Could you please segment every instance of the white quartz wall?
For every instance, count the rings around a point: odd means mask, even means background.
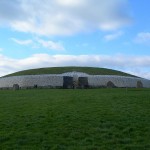
[[[116,87],[137,87],[137,82],[140,81],[142,82],[143,86],[143,87],[150,88],[150,80],[142,79],[143,78],[129,77],[122,76],[106,75],[92,75],[94,76],[89,76],[88,79],[89,86],[95,87],[102,86],[107,86],[107,84],[109,81],[113,82]]]
[[[20,88],[21,87],[32,87],[35,85],[39,86],[37,87],[44,86],[61,87],[63,86],[63,75],[27,75],[25,76],[17,76],[0,78],[0,88],[12,88],[14,84],[18,84]],[[88,75],[84,76],[87,77],[89,86],[94,87],[107,86],[107,84],[109,81],[113,82],[116,87],[137,87],[137,82],[140,81],[142,82],[144,88],[150,88],[150,80],[140,78],[130,77],[119,76],[111,75]],[[83,73],[82,76],[83,78]],[[78,77],[80,77],[79,75]]]
[[[0,78],[0,88],[8,87],[9,88],[13,87],[14,84],[18,84],[21,87],[33,87],[34,85],[41,86],[54,86],[52,87],[59,86],[63,86],[63,78],[62,76],[50,75],[27,75],[25,76],[16,76],[10,77]]]

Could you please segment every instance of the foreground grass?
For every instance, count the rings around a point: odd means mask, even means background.
[[[0,91],[0,149],[15,149],[22,150],[20,149],[31,150],[29,149],[42,150],[50,149],[57,150],[123,150],[146,150],[150,149],[150,90],[146,89],[130,89],[127,91],[124,89],[99,89],[77,90],[61,90],[57,89],[51,90],[31,90],[9,91]]]

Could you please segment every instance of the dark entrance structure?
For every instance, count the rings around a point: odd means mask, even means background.
[[[137,88],[143,88],[143,83],[141,81],[137,81]]]
[[[107,82],[107,87],[110,88],[115,88],[116,87],[112,81],[108,81],[110,82]]]
[[[78,84],[79,88],[88,88],[89,87],[88,82],[88,78],[86,77],[79,77],[78,80]]]
[[[68,89],[73,88],[73,77],[65,76],[63,78],[63,88]]]
[[[19,85],[18,84],[14,84],[13,87],[14,90],[19,90]]]

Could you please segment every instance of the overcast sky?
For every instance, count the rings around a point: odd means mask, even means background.
[[[102,67],[119,70],[150,79],[150,16],[149,18],[150,10],[150,0],[71,0],[0,0],[0,76],[1,76],[14,72],[27,69],[43,67],[66,66],[83,66]]]

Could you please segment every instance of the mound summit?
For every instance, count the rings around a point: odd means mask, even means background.
[[[8,75],[6,75],[6,77],[10,76],[14,76],[29,75],[33,75],[50,74],[60,74],[68,72],[82,72],[86,73],[90,75],[114,75],[125,76],[136,77],[136,76],[123,72],[115,70],[104,68],[87,67],[53,67],[49,68],[43,68],[33,69],[16,72]]]

